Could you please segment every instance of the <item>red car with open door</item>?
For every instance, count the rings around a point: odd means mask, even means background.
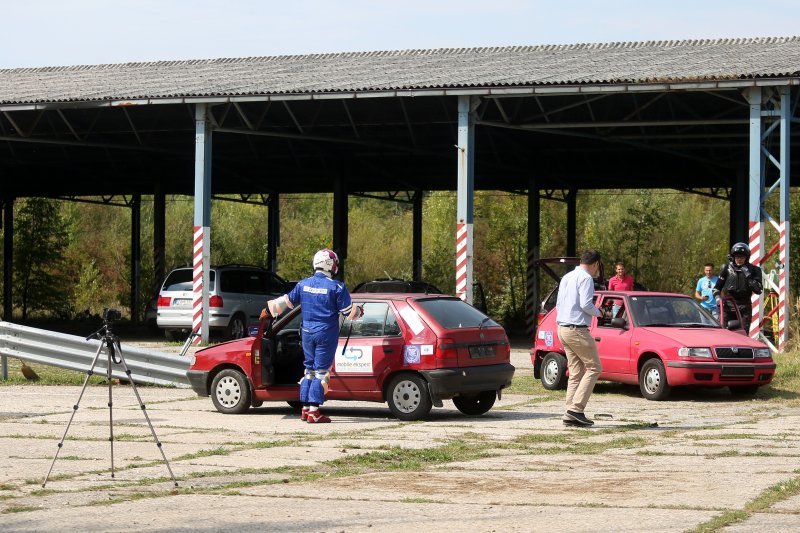
[[[364,306],[364,315],[356,321],[343,321],[326,400],[350,400],[386,402],[394,415],[401,420],[418,420],[424,418],[433,406],[441,407],[444,399],[452,399],[458,409],[468,415],[482,415],[491,408],[503,389],[511,384],[514,368],[510,363],[510,345],[504,329],[486,315],[455,297],[429,294],[365,294],[352,294],[354,304]],[[304,372],[301,336],[301,313],[298,307],[266,326],[263,322],[256,336],[221,344],[198,351],[187,375],[194,391],[203,396],[210,396],[215,407],[222,413],[241,413],[266,401],[284,401],[299,408],[299,382]]]

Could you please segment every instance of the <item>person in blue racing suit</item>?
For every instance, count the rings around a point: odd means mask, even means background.
[[[333,278],[338,272],[339,261],[336,253],[328,249],[322,249],[315,253],[313,260],[314,275],[300,281],[289,293],[268,302],[261,314],[262,319],[271,316],[276,317],[286,310],[301,304],[302,322],[302,344],[305,357],[304,364],[305,369],[304,376],[300,383],[300,400],[303,405],[300,419],[311,423],[326,423],[332,421],[329,417],[322,414],[319,409],[323,402],[329,379],[329,373],[334,361],[339,335],[339,314],[345,315],[350,320],[356,320],[362,313],[361,308],[352,304],[350,293],[344,283]]]

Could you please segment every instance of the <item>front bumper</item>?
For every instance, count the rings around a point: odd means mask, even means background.
[[[209,371],[188,370],[186,374],[192,389],[200,396],[206,397],[209,396],[208,385],[208,381]]]
[[[666,361],[667,378],[670,385],[678,386],[685,385],[728,385],[732,384],[745,385],[765,385],[771,382],[774,376],[776,366],[775,362],[765,363],[746,363],[699,361]]]
[[[462,393],[480,392],[490,390],[499,390],[510,385],[516,368],[510,364],[496,364],[483,366],[428,370],[419,371],[428,383],[431,396],[434,401],[451,398]]]

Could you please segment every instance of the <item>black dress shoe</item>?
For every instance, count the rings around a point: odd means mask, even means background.
[[[568,410],[562,419],[565,424],[570,423],[567,425],[574,425],[582,427],[589,427],[595,424],[584,415],[584,413],[573,411]]]

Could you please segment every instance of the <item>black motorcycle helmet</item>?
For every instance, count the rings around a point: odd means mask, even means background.
[[[749,258],[750,256],[750,249],[748,245],[742,242],[738,242],[732,246],[731,250],[729,255],[731,259],[735,257],[740,255]]]

